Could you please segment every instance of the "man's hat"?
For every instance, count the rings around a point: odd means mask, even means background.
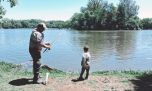
[[[47,27],[45,23],[39,23],[37,27],[44,27],[42,28],[47,29]]]

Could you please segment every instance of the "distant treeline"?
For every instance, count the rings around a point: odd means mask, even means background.
[[[152,18],[145,18],[140,21],[141,27],[141,29],[152,29]]]
[[[0,28],[32,28],[36,27],[37,24],[41,22],[45,22],[48,28],[71,28],[81,30],[129,30],[148,29],[152,29],[152,18],[147,18],[141,19],[137,16],[138,14],[139,7],[134,0],[120,0],[118,5],[116,6],[115,7],[113,3],[108,3],[107,1],[99,0],[88,0],[88,3],[86,7],[81,7],[80,12],[81,13],[76,13],[67,21],[46,21],[34,19],[28,20],[16,20],[4,19],[0,20]],[[2,11],[1,9],[0,11]],[[1,13],[0,15],[2,15]]]
[[[83,26],[80,27],[74,27],[72,23],[70,22],[72,21],[46,21],[33,19],[29,20],[14,20],[5,19],[1,20],[0,24],[0,28],[8,29],[13,28],[34,28],[36,27],[38,23],[45,22],[48,28],[68,28],[81,29],[87,29],[89,28],[84,28],[86,26],[81,27]],[[139,20],[138,24],[139,22],[139,29],[152,29],[152,18],[145,18],[141,20]],[[112,30],[116,29],[111,27],[112,26],[112,24],[108,26],[110,27],[106,29],[114,29]]]
[[[28,20],[14,20],[6,19],[2,19],[0,23],[0,28],[8,29],[11,28],[34,28],[38,25],[37,24],[42,22],[46,23],[47,27],[50,28],[68,28],[69,26],[68,21],[46,21],[34,19]]]

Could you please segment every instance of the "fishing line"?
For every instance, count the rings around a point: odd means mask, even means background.
[[[59,39],[62,33],[61,31],[55,38],[51,44],[51,46]],[[46,48],[43,52],[44,53],[48,50],[50,50],[50,48]]]

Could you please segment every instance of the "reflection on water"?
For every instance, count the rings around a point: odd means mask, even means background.
[[[129,31],[125,32],[127,31],[104,31],[100,32],[98,31],[94,32],[78,31],[74,31],[76,32],[72,38],[71,43],[80,48],[84,48],[82,47],[86,44],[89,45],[91,54],[92,54],[92,65],[94,66],[94,70],[118,70],[125,69],[123,70],[131,69],[131,67],[127,68],[129,67],[124,66],[124,64],[128,65],[127,64],[125,61],[129,60],[134,53],[136,45],[136,37],[138,34],[138,32]]]
[[[105,56],[117,55],[118,58],[123,60],[124,59],[128,58],[130,54],[134,52],[134,50],[136,43],[136,34],[138,33],[130,32],[122,32],[118,31],[114,32],[115,31],[111,32],[112,31],[108,32],[109,31],[101,32],[85,32],[79,31],[78,33],[73,36],[72,37],[71,43],[75,44],[75,45],[80,47],[80,49],[81,47],[82,49],[85,44],[89,45],[90,49],[91,52],[93,57],[92,59],[95,61],[97,61],[98,58],[99,60],[99,61]]]
[[[91,71],[104,70],[150,70],[151,68],[151,63],[152,57],[151,48],[150,48],[152,44],[151,42],[152,32],[150,31],[88,31],[90,32],[84,31],[77,31],[62,29],[61,30],[57,29],[51,29],[46,31],[45,32],[45,39],[50,42],[53,42],[51,50],[45,53],[42,53],[42,63],[44,64],[48,64],[53,67],[56,68],[66,71],[70,71],[79,72],[81,68],[80,64],[82,52],[83,52],[83,47],[86,43],[90,48],[90,52],[92,56],[91,69]],[[0,33],[0,50],[1,48],[0,55],[0,59],[3,60],[10,62],[20,64],[18,63],[26,62],[26,61],[31,59],[31,58],[28,52],[28,46],[31,29],[14,29],[13,31],[9,30],[1,30]]]

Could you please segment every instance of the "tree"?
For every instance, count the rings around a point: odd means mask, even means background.
[[[1,19],[4,14],[5,16],[6,11],[2,5],[1,4],[1,3],[5,1],[9,3],[10,3],[10,7],[12,8],[13,7],[17,4],[17,0],[0,0],[0,19]]]
[[[104,4],[103,0],[89,0],[88,5],[87,3],[87,7],[81,7],[81,13],[78,13],[74,14],[72,18],[71,17],[71,22],[73,23],[71,23],[73,28],[80,29],[99,29],[101,24],[101,18],[100,16],[102,15],[100,11],[102,11],[102,7],[103,9],[105,2]]]
[[[116,17],[116,7],[112,4],[108,4],[108,2],[107,1],[99,0],[89,0],[89,3],[88,1],[87,7],[81,7],[81,12],[74,15],[71,20],[72,22],[73,28],[80,29],[85,29],[89,30],[96,29],[94,30],[105,29],[115,29]]]
[[[127,23],[136,21],[137,20],[133,20],[138,18],[134,18],[132,17],[137,17],[138,12],[139,8],[139,6],[135,4],[137,3],[133,0],[120,0],[120,2],[118,6],[117,13],[117,19],[118,29],[128,29],[128,25],[132,25],[131,24],[127,24]],[[137,25],[136,23],[135,25]]]
[[[6,12],[2,6],[0,6],[0,20],[4,14],[5,16],[5,12]]]
[[[105,28],[110,30],[115,29],[116,29],[116,15],[117,11],[115,6],[113,4],[109,4],[107,8],[106,9],[106,18],[105,23],[106,21]]]
[[[87,5],[87,9],[91,11],[96,11],[96,10],[101,8],[102,6],[103,0],[89,0],[88,4]]]
[[[141,20],[141,24],[143,29],[152,29],[152,18],[145,18]]]

